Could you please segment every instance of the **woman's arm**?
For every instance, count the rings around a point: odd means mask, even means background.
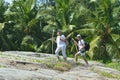
[[[66,42],[67,40],[65,36],[63,35],[61,35],[60,38],[60,40]]]
[[[52,37],[52,41],[56,43],[56,41],[54,37]]]

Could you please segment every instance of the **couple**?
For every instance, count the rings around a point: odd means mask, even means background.
[[[67,60],[66,49],[66,43],[67,41],[65,36],[63,35],[61,30],[58,30],[57,32],[57,36],[56,41],[53,39],[57,44],[57,47],[55,51],[56,57],[57,55],[58,60],[60,60],[59,53],[61,50],[62,52],[62,54],[65,61]],[[79,51],[75,54],[75,61],[77,64],[78,58],[78,56],[81,55],[88,66],[88,62],[85,56],[85,48],[84,50],[85,46],[85,43],[83,39],[82,40],[81,35],[78,34],[77,36],[78,42],[77,42],[74,40],[73,40],[75,44],[79,47]]]

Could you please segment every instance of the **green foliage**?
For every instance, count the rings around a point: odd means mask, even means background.
[[[34,51],[35,49],[35,43],[33,37],[29,36],[25,36],[22,41],[21,46],[21,50],[26,51]]]
[[[47,53],[51,53],[51,47],[52,43],[50,39],[51,39],[52,32],[53,30],[62,29],[70,44],[67,47],[67,53],[68,55],[72,55],[77,52],[74,44],[71,40],[71,38],[75,38],[77,34],[81,34],[84,40],[91,43],[90,44],[91,47],[87,54],[91,59],[99,60],[103,60],[103,62],[107,62],[111,61],[112,58],[120,58],[120,28],[120,2],[117,0],[65,0],[52,0],[42,1],[41,0],[40,5],[38,0],[14,0],[12,5],[11,3],[10,6],[6,5],[5,4],[4,0],[1,0],[0,3],[0,45],[0,50],[24,50],[29,51],[27,50],[34,51],[43,52]],[[56,44],[54,44],[54,49],[55,51]],[[26,36],[30,36],[27,39]],[[54,37],[56,36],[55,34]]]
[[[48,41],[44,41],[38,49],[37,51],[39,52],[48,53],[53,53],[51,52],[52,48],[52,46],[51,48],[52,44],[51,40],[46,40]]]
[[[6,23],[0,23],[0,33],[4,27],[4,24]]]
[[[0,23],[3,23],[5,20],[4,16],[5,18],[4,13],[7,9],[8,7],[8,6],[7,2],[6,4],[4,0],[0,0]]]
[[[113,31],[117,25],[116,26],[116,22],[118,24],[119,22],[113,20],[119,19],[115,17],[114,18],[115,9],[119,8],[115,6],[118,2],[116,1],[118,0],[113,0],[113,2],[109,0],[105,0],[103,1],[97,1],[94,3],[98,6],[95,8],[94,7],[95,10],[91,12],[92,11],[89,11],[91,16],[89,16],[87,20],[89,21],[90,27],[92,23],[92,26],[96,29],[95,34],[96,34],[95,39],[94,38],[91,42],[92,49],[91,47],[90,52],[88,55],[92,56],[90,57],[94,59],[100,59],[100,57],[103,61],[108,59],[109,61],[111,57],[112,58],[115,58],[120,57],[120,52],[119,48],[111,34],[115,34],[119,36],[119,33],[117,33],[117,34],[113,32]],[[99,36],[99,40],[97,42],[97,40],[95,41],[95,40],[97,36]],[[95,46],[94,44],[95,43]],[[98,43],[100,44],[97,44]]]

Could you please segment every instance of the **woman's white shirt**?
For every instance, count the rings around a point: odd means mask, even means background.
[[[57,47],[59,47],[66,46],[66,45],[65,41],[61,41],[63,40],[67,38],[63,35],[59,36],[57,36],[56,43],[57,43]],[[62,40],[61,40],[61,39],[62,39]]]

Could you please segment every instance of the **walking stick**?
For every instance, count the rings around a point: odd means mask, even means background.
[[[72,37],[72,39],[75,44],[76,51],[78,52],[78,49],[76,45],[77,43]]]
[[[52,39],[52,55],[53,53],[53,48],[54,48],[53,44],[53,40]],[[54,33],[54,31],[53,29],[52,38],[53,39]]]

